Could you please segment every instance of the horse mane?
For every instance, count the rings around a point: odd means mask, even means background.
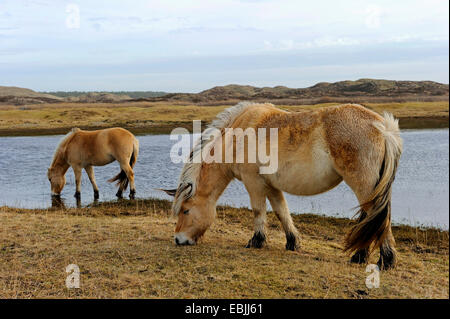
[[[53,156],[51,168],[59,156],[60,154],[64,152],[67,146],[74,136],[74,132],[75,133],[81,130],[78,128],[72,128],[66,135],[62,137],[57,147]]]
[[[216,137],[213,132],[217,132],[218,129],[223,133],[224,129],[231,126],[234,122],[249,106],[260,105],[262,104],[246,101],[244,101],[226,109],[217,115],[215,119],[211,123],[202,133],[200,138],[197,140],[192,149],[188,160],[185,164],[180,175],[177,189],[172,206],[172,212],[176,215],[180,212],[182,203],[195,195],[202,165],[202,160],[198,161],[194,161],[194,159],[201,158],[202,149],[207,145],[213,145]]]

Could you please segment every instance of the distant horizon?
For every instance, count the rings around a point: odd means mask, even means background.
[[[449,85],[449,83],[436,81],[432,80],[413,80],[401,79],[401,80],[381,78],[372,78],[362,77],[364,78],[353,79],[355,80],[350,79],[340,80],[331,82],[327,81],[320,81],[315,83],[308,86],[298,87],[290,87],[283,85],[262,86],[258,86],[249,84],[231,83],[220,85],[213,86],[208,88],[202,89],[199,91],[194,92],[174,91],[171,92],[167,91],[149,89],[141,90],[136,90],[132,89],[128,90],[35,90],[32,88],[24,88],[26,89],[30,89],[36,92],[41,93],[64,92],[99,92],[97,93],[106,92],[110,93],[115,92],[151,92],[174,93],[199,93],[206,90],[211,89],[215,87],[222,87],[231,85],[244,86],[250,86],[262,88],[265,87],[270,87],[272,88],[280,86],[287,87],[293,89],[299,89],[308,88],[313,86],[319,83],[333,83],[345,81],[356,81],[364,79],[376,80],[399,81],[403,81],[424,82],[428,81],[446,85]]]

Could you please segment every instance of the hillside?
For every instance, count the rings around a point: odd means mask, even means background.
[[[39,93],[29,89],[14,87],[0,87],[0,104],[21,105],[27,104],[65,102],[85,103],[162,102],[192,103],[210,105],[228,104],[243,100],[249,100],[261,102],[269,102],[280,105],[300,105],[333,102],[344,103],[348,102],[365,103],[379,103],[417,101],[425,102],[448,101],[449,93],[449,85],[431,81],[400,81],[369,79],[361,79],[354,81],[343,81],[331,83],[325,82],[318,83],[308,88],[289,88],[284,86],[266,87],[256,87],[248,85],[240,85],[232,84],[224,86],[218,86],[196,93],[171,93],[147,91],[99,92],[49,92]]]
[[[37,104],[48,103],[69,102],[82,103],[118,103],[138,100],[142,98],[157,97],[164,95],[166,92],[151,92],[153,91],[143,92],[136,91],[128,92],[77,92],[36,92],[30,89],[17,87],[0,86],[0,104],[15,105]]]
[[[186,101],[197,103],[243,100],[262,101],[267,101],[278,104],[297,104],[333,102],[349,102],[353,101],[364,102],[377,102],[419,100],[429,101],[448,100],[449,90],[448,84],[443,84],[431,81],[399,81],[368,79],[360,79],[356,81],[342,81],[333,83],[323,82],[319,83],[307,88],[289,88],[284,86],[266,87],[261,88],[247,85],[237,85],[233,84],[224,86],[219,86],[194,94],[179,93],[169,94],[153,100],[162,101]]]
[[[64,100],[60,97],[48,94],[36,92],[30,89],[16,87],[0,86],[0,103],[16,105],[30,104],[43,103],[54,103],[63,101]]]
[[[121,102],[125,102],[131,100],[131,99],[132,98],[127,95],[121,94],[117,94],[102,92],[89,92],[89,93],[78,95],[80,96],[69,96],[64,99],[68,102],[87,103],[102,103]]]

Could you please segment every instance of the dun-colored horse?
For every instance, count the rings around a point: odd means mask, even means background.
[[[99,193],[94,174],[93,166],[104,166],[116,160],[119,162],[122,171],[108,182],[116,181],[119,188],[116,196],[122,198],[122,193],[130,182],[130,198],[134,198],[135,194],[135,188],[133,168],[137,160],[139,149],[139,143],[132,133],[122,128],[114,128],[92,131],[86,131],[74,128],[62,139],[55,152],[52,163],[49,169],[47,175],[50,182],[52,195],[59,196],[66,182],[65,174],[70,166],[73,169],[76,182],[76,189],[75,198],[80,199],[82,169],[85,169],[88,176],[93,187],[95,200],[99,198]]]
[[[270,201],[272,208],[283,226],[286,236],[286,250],[297,250],[299,246],[299,234],[292,220],[283,192],[299,195],[314,195],[330,190],[344,180],[354,192],[360,204],[359,217],[345,238],[345,250],[354,254],[350,261],[360,263],[366,262],[371,251],[376,248],[380,249],[379,267],[385,269],[395,266],[396,255],[391,227],[391,187],[402,150],[402,141],[399,135],[398,121],[388,114],[383,117],[359,105],[350,104],[321,108],[316,110],[300,112],[288,112],[279,109],[270,104],[255,104],[243,102],[220,113],[210,127],[219,129],[224,136],[225,128],[278,128],[278,170],[272,174],[260,174],[261,163],[187,162],[182,171],[177,189],[165,191],[174,197],[172,210],[178,217],[175,233],[175,241],[177,245],[195,244],[215,220],[216,202],[231,180],[235,178],[243,182],[248,192],[254,215],[254,234],[246,247],[260,248],[265,244],[266,198]],[[213,148],[215,141],[225,148],[224,139],[216,137],[203,146]],[[191,159],[200,150],[203,143],[198,143],[191,153]]]

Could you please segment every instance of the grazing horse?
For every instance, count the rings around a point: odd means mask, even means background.
[[[349,104],[334,106],[299,112],[288,112],[277,108],[270,104],[260,104],[242,102],[219,114],[202,136],[212,127],[220,132],[205,142],[197,143],[191,152],[191,160],[201,148],[208,147],[215,152],[214,143],[222,143],[222,148],[226,147],[223,138],[226,128],[243,129],[278,128],[278,170],[273,174],[260,174],[260,168],[266,164],[245,162],[187,161],[182,170],[177,189],[164,191],[173,196],[172,212],[178,217],[175,233],[176,245],[193,245],[203,235],[215,219],[217,201],[229,183],[235,178],[242,181],[249,195],[254,217],[254,234],[246,247],[261,248],[266,240],[265,222],[267,197],[286,234],[286,250],[297,250],[299,246],[299,234],[292,220],[283,192],[299,195],[314,195],[330,190],[344,180],[354,192],[359,202],[359,216],[345,238],[344,250],[354,254],[350,262],[365,263],[370,253],[376,248],[380,249],[379,267],[385,269],[395,266],[396,254],[391,227],[391,190],[402,149],[402,140],[399,135],[398,121],[386,112],[383,117],[359,105]],[[236,142],[232,141],[232,148],[236,151]]]
[[[133,168],[137,160],[139,149],[139,143],[133,134],[126,130],[121,128],[111,128],[93,131],[86,131],[74,128],[62,139],[55,152],[52,163],[49,169],[47,175],[50,182],[52,195],[59,196],[66,182],[65,178],[65,174],[71,165],[74,172],[76,183],[76,189],[75,198],[80,199],[82,168],[86,171],[94,190],[94,199],[99,199],[99,193],[94,174],[93,166],[104,166],[116,160],[119,162],[122,171],[108,182],[116,181],[119,188],[116,196],[120,198],[130,182],[130,198],[134,198],[135,194],[135,188]]]

